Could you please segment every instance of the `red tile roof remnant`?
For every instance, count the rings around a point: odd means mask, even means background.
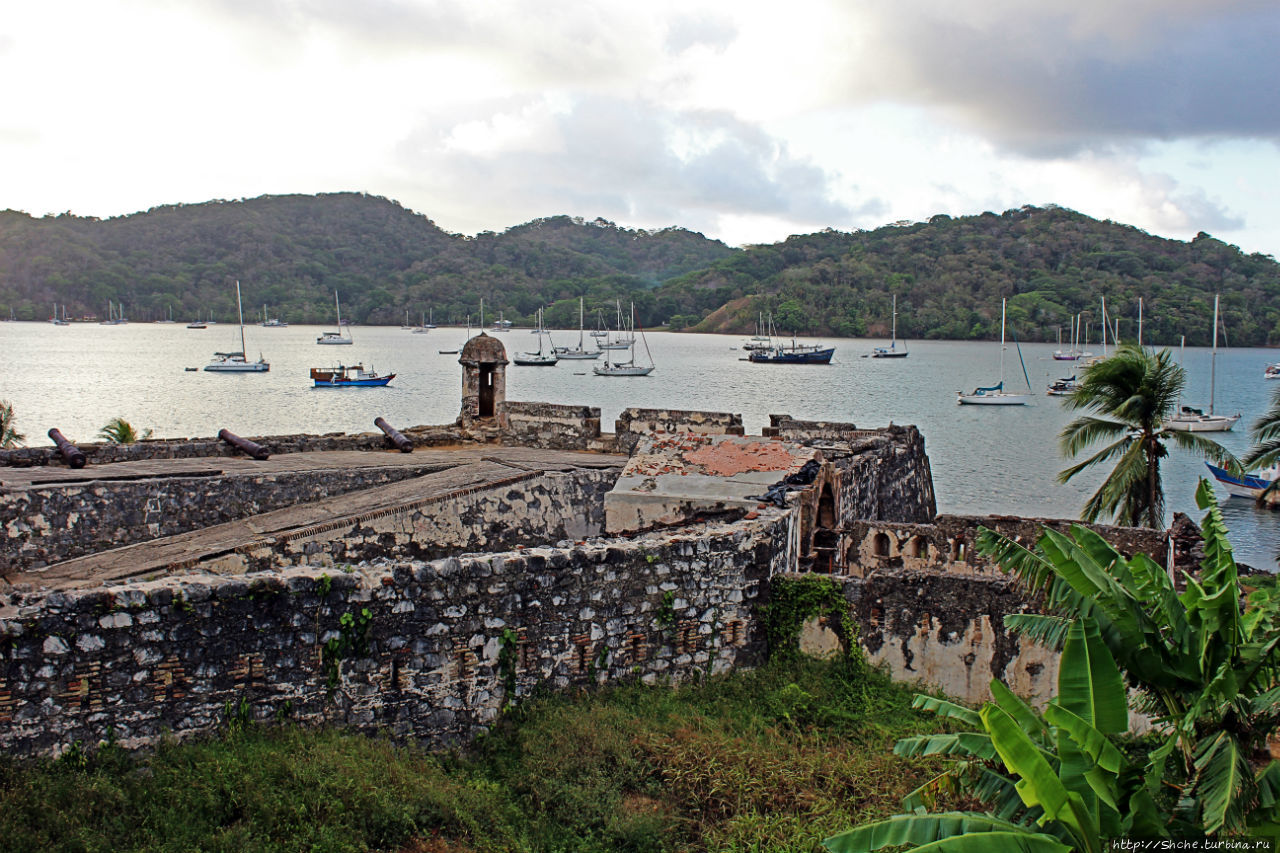
[[[784,445],[760,441],[743,445],[732,442],[709,444],[684,453],[685,461],[700,466],[707,475],[728,477],[749,471],[786,471],[801,464]]]

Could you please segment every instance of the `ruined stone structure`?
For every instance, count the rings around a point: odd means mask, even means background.
[[[214,441],[148,442],[128,448],[85,447],[90,467],[74,472],[38,448],[0,458],[0,554],[8,584],[0,597],[0,748],[44,755],[111,736],[130,747],[210,731],[243,701],[257,718],[281,716],[383,729],[439,743],[465,740],[534,686],[561,687],[627,678],[669,682],[759,662],[765,652],[756,606],[768,597],[771,577],[812,570],[840,578],[858,619],[863,646],[902,678],[923,680],[975,701],[999,675],[1028,695],[1043,695],[1054,676],[1054,659],[1003,632],[1003,615],[1031,605],[998,570],[974,558],[971,541],[980,523],[1030,542],[1041,521],[937,516],[924,438],[911,426],[873,430],[775,415],[762,436],[745,436],[740,415],[630,408],[603,434],[598,408],[505,400],[505,353],[499,340],[481,334],[463,349],[463,407],[456,424],[404,428],[416,450],[401,455],[382,436],[262,437],[269,461],[233,457]],[[1192,547],[1151,531],[1103,529],[1124,550],[1189,559]],[[806,641],[830,642],[821,625],[812,625]]]

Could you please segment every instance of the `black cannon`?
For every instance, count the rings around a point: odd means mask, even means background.
[[[413,450],[413,442],[391,426],[381,417],[376,417],[374,423],[399,450],[403,453],[411,453]]]
[[[87,461],[83,452],[63,436],[57,428],[51,428],[48,432],[48,436],[53,440],[63,458],[71,469],[81,469],[85,467]]]
[[[224,428],[218,432],[218,437],[256,460],[267,460],[270,454],[268,450],[262,446],[232,433]]]

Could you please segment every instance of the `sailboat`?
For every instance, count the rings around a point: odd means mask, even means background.
[[[543,325],[543,310],[539,308],[537,318],[539,348],[537,352],[525,352],[513,355],[512,360],[514,364],[524,366],[553,366],[558,362],[558,358],[554,353],[554,345],[549,353],[544,347],[544,339],[548,338]]]
[[[1241,417],[1240,413],[1233,415],[1218,415],[1214,413],[1214,403],[1216,376],[1216,366],[1219,308],[1219,296],[1215,293],[1213,339],[1211,361],[1210,394],[1209,410],[1207,414],[1199,409],[1188,406],[1180,406],[1179,412],[1164,424],[1165,428],[1177,431],[1200,432],[1216,432],[1229,431]]]
[[[50,321],[54,325],[61,326],[65,326],[69,325],[69,321],[66,320],[65,313],[65,305],[62,309],[62,315],[60,318],[59,315],[58,304],[55,302],[53,314]]]
[[[906,358],[909,354],[905,347],[900,351],[896,349],[896,319],[897,315],[896,306],[896,293],[892,298],[892,311],[891,344],[889,348],[879,347],[875,348],[871,354],[872,358]]]
[[[601,314],[601,327],[604,331],[603,337],[594,331],[593,336],[598,338],[596,346],[601,350],[625,350],[631,348],[635,341],[634,334],[626,332],[626,327],[620,307],[620,301],[616,301],[617,321],[618,332],[616,338],[610,340],[610,333],[603,323],[603,318]]]
[[[560,347],[554,348],[554,354],[562,359],[573,360],[581,360],[596,359],[601,355],[601,350],[587,351],[584,347],[584,300],[580,296],[580,328],[579,341],[576,348]]]
[[[236,285],[241,347],[239,352],[216,352],[211,362],[204,367],[204,371],[215,372],[268,372],[270,365],[260,356],[256,362],[249,362],[245,355],[245,347],[243,315],[240,292],[240,286],[237,279]]]
[[[637,364],[635,360],[634,348],[635,344],[634,333],[630,336],[631,340],[628,349],[630,356],[627,361],[613,361],[612,351],[606,352],[605,364],[592,366],[594,373],[599,376],[646,376],[652,373],[655,367],[647,345],[647,341],[641,328],[641,336],[649,362],[647,366],[642,364]],[[634,304],[631,304],[631,329],[634,330]],[[624,326],[620,331],[624,333],[628,330]]]
[[[128,322],[124,315],[122,302],[116,307],[109,299],[108,304],[108,320],[99,321],[99,325],[122,325]]]
[[[324,331],[316,340],[316,344],[331,345],[348,345],[353,344],[353,340],[349,326],[344,326],[340,314],[340,305],[337,292],[335,289],[335,308],[337,313],[338,327],[338,331]],[[343,334],[343,329],[346,329],[346,335]]]
[[[278,318],[274,318],[270,317],[265,303],[263,306],[263,319],[260,326],[270,328],[284,328],[288,326],[288,323],[282,321]]]
[[[1025,405],[1030,401],[1031,395],[1006,393],[1003,389],[1004,381],[1004,361],[1007,300],[1002,300],[1002,310],[1000,356],[1000,382],[995,386],[977,388],[969,394],[958,392],[957,404],[980,405]]]
[[[413,328],[411,333],[418,334],[427,334],[435,326],[428,324],[425,311],[423,312],[419,326]]]

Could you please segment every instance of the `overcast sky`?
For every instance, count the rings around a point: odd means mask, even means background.
[[[110,217],[161,205],[272,194],[363,191],[394,199],[454,232],[499,231],[536,217],[567,214],[645,228],[681,225],[737,246],[830,227],[841,230],[1052,203],[1185,240],[1204,230],[1249,252],[1280,255],[1280,5],[1272,0],[722,0],[536,0],[0,0],[0,209]]]

